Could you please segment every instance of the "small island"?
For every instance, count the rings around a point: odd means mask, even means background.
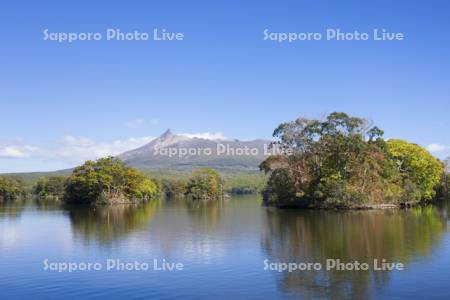
[[[212,169],[200,169],[195,171],[194,171],[191,177],[186,185],[184,189],[184,195],[185,195],[192,199],[201,200],[211,200],[218,199],[224,195],[223,188],[222,180],[220,174],[216,171]]]
[[[116,158],[110,157],[106,158],[102,158],[96,161],[87,161],[85,164],[74,169],[72,173],[68,178],[66,183],[64,199],[66,203],[103,204],[114,204],[133,203],[151,200],[159,194],[158,186],[155,181],[148,178],[141,172],[133,168],[125,166],[123,162]]]
[[[277,141],[273,143],[284,151],[280,154],[270,156],[259,166],[269,177],[263,193],[264,205],[284,208],[386,208],[408,206],[448,197],[449,179],[443,163],[430,154],[426,149],[403,140],[395,139],[384,140],[383,136],[384,132],[376,126],[371,126],[367,120],[349,116],[345,113],[336,112],[329,115],[323,120],[300,118],[294,121],[280,124],[273,134]]]

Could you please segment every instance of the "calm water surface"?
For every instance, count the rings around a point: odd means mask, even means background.
[[[210,299],[345,298],[383,298],[396,299],[425,298],[450,299],[450,263],[449,204],[406,210],[376,211],[286,211],[262,208],[258,197],[235,197],[227,201],[200,203],[181,200],[160,200],[141,206],[117,206],[92,208],[80,207],[63,207],[48,202],[4,204],[0,206],[0,299],[186,299]],[[359,261],[372,263],[374,258],[404,263],[405,271],[318,271],[277,272],[264,269],[264,259],[273,262],[319,262],[325,264],[325,260],[334,258],[346,262]],[[153,259],[184,263],[184,271],[106,271],[106,259],[118,259],[124,262],[147,262],[153,265]],[[44,259],[53,262],[101,262],[104,268],[100,271],[57,272],[44,270]]]

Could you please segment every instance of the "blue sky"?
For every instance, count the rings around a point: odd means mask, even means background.
[[[58,1],[10,1],[0,5],[0,32],[2,39],[0,50],[0,172],[50,170],[69,167],[90,156],[119,151],[145,142],[169,128],[178,133],[221,133],[227,137],[243,139],[268,138],[279,123],[301,116],[321,117],[333,111],[343,111],[372,120],[386,131],[386,137],[403,138],[430,148],[437,157],[450,156],[449,114],[450,110],[450,25],[448,1],[286,1],[279,2],[247,1],[137,1],[130,2],[95,1],[74,1],[70,3]],[[118,28],[123,31],[151,32],[155,28],[184,33],[184,41],[90,41],[67,43],[44,41],[42,31],[47,28],[52,32],[103,32],[108,28]],[[406,37],[403,41],[308,41],[285,43],[263,40],[264,28],[274,32],[323,32],[328,28],[339,28],[344,31],[370,32],[375,28],[404,33]]]

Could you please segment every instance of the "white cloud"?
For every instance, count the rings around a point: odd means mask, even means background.
[[[54,151],[49,151],[47,154],[48,157],[59,158],[65,161],[74,162],[80,162],[89,159],[93,159],[113,155],[117,155],[121,153],[141,146],[149,142],[155,138],[147,136],[141,137],[131,138],[123,140],[115,140],[111,142],[96,142],[84,137],[75,137],[67,134],[60,142],[60,146]]]
[[[228,138],[221,132],[205,132],[203,133],[185,133],[179,134],[185,136],[186,136],[190,138],[199,138],[213,140],[225,140]]]
[[[450,146],[443,145],[434,143],[432,144],[430,144],[426,147],[428,151],[433,152],[441,152],[445,151],[450,150]]]
[[[15,159],[38,158],[48,161],[48,160],[60,162],[72,165],[77,164],[89,159],[96,159],[102,157],[113,155],[117,155],[124,152],[141,146],[149,142],[155,138],[147,136],[141,137],[135,137],[122,140],[116,140],[109,142],[97,142],[85,137],[77,137],[70,135],[66,135],[56,143],[45,148],[41,148],[29,145],[16,141],[9,144],[0,145],[0,159]]]
[[[135,120],[128,122],[125,125],[129,128],[135,129],[138,128],[142,127],[148,124],[151,125],[157,125],[159,124],[159,120],[157,119],[151,119],[147,120],[143,119],[135,119]]]
[[[27,145],[20,142],[9,145],[0,145],[0,158],[24,158],[29,157],[38,151],[39,149],[30,145]]]

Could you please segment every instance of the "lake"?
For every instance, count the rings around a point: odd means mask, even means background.
[[[196,202],[184,200],[161,200],[138,206],[66,207],[47,201],[31,201],[0,205],[0,299],[13,299],[213,299],[356,298],[375,298],[403,299],[411,298],[450,299],[450,225],[449,221],[450,205],[418,207],[406,210],[350,211],[280,210],[262,207],[258,196],[242,196],[215,202]],[[346,267],[356,261],[370,266],[368,270],[326,270],[326,263],[339,261]],[[373,261],[403,264],[404,270],[373,270]],[[316,264],[317,269],[282,271],[273,267],[285,266],[284,262],[299,267],[307,263]],[[167,270],[176,264],[183,265],[181,270]],[[73,270],[63,270],[70,262]],[[83,270],[89,264],[96,269]]]

